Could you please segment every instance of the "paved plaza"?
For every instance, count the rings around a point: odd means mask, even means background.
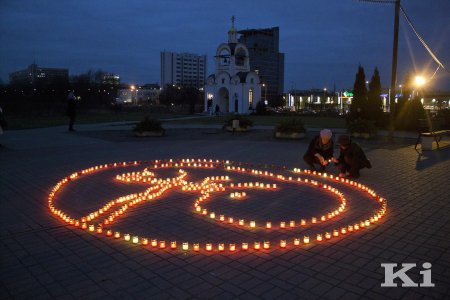
[[[332,182],[329,178],[296,174],[291,170],[305,167],[302,157],[315,130],[308,131],[308,138],[300,141],[276,140],[268,127],[258,127],[247,133],[231,134],[213,126],[171,126],[166,136],[159,138],[136,138],[131,135],[131,124],[99,124],[95,125],[78,125],[76,133],[69,133],[65,126],[30,130],[8,131],[0,138],[0,254],[0,299],[328,299],[450,299],[450,147],[419,153],[414,150],[415,137],[396,137],[390,143],[386,137],[359,141],[373,165],[372,170],[364,169],[357,182],[366,185],[388,201],[387,213],[380,221],[360,231],[341,235],[328,241],[316,242],[316,233],[328,231],[369,218],[379,207],[378,203],[352,186]],[[221,223],[196,213],[192,206],[198,194],[172,189],[158,199],[131,209],[131,213],[114,223],[113,229],[160,240],[180,242],[176,250],[134,244],[66,224],[51,213],[46,202],[53,186],[63,178],[73,173],[93,166],[117,162],[204,158],[222,161],[239,162],[244,166],[290,176],[313,179],[333,185],[345,194],[348,203],[343,213],[322,224],[290,229],[254,230]],[[308,219],[334,209],[339,201],[336,197],[311,185],[289,183],[243,174],[230,173],[220,167],[211,170],[187,168],[187,181],[200,182],[204,177],[229,175],[236,182],[255,181],[277,183],[277,191],[246,190],[249,198],[239,201],[230,200],[228,191],[214,196],[204,205],[211,211],[261,223],[270,217],[276,225],[281,221]],[[115,175],[144,169],[144,164],[93,173],[69,183],[55,197],[54,206],[78,218],[116,198],[145,190],[149,186],[142,184],[122,184],[114,181]],[[418,264],[405,273],[414,283],[422,283],[425,279],[423,263],[431,263],[431,280],[436,287],[402,287],[400,278],[393,280],[399,287],[380,287],[385,280],[384,263],[405,263]],[[180,243],[184,241],[214,244],[213,251],[182,251]],[[271,241],[269,250],[241,250],[241,242]],[[293,246],[293,238],[307,235],[314,241],[309,245]],[[154,170],[158,177],[175,177],[176,169]],[[231,253],[227,245],[233,241],[239,250]],[[224,243],[227,248],[222,253],[217,250],[218,243]],[[286,240],[288,245],[284,250],[279,247],[279,240]],[[330,173],[336,175],[336,168],[329,167]]]

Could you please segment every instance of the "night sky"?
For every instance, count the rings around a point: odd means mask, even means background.
[[[244,0],[236,1],[178,0],[126,0],[0,0],[0,77],[4,84],[9,82],[8,73],[25,68],[35,61],[39,66],[68,68],[71,76],[98,69],[119,74],[123,83],[155,83],[160,81],[160,51],[188,52],[208,55],[208,74],[213,73],[213,59],[217,45],[227,41],[227,32],[231,24],[230,17],[236,15],[236,29],[280,27],[280,51],[285,53],[285,90],[292,88],[300,89],[321,88],[335,89],[352,88],[359,63],[364,67],[368,80],[371,76],[375,67],[379,68],[383,87],[390,86],[393,33],[394,5],[367,3],[354,0],[298,0],[290,1]],[[402,0],[402,5],[418,31],[444,65],[450,70],[450,0]],[[400,22],[398,83],[401,83],[408,70],[432,75],[437,67],[401,15]],[[440,69],[428,85],[429,89],[450,91],[450,74]]]

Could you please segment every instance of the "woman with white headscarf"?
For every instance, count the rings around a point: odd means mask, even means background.
[[[318,164],[321,171],[324,171],[331,160],[332,156],[333,158],[334,144],[332,138],[332,133],[330,129],[322,129],[319,136],[314,137],[310,143],[306,153],[303,158],[311,170],[316,170],[315,164]]]

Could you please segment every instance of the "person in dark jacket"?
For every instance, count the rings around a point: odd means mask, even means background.
[[[363,168],[372,168],[371,164],[361,147],[356,143],[352,142],[348,135],[342,135],[338,138],[338,142],[340,150],[340,154],[337,159],[333,157],[332,161],[337,164],[340,170],[339,176],[342,177],[358,178],[360,175],[359,170]]]
[[[73,127],[76,117],[76,100],[75,96],[73,92],[70,92],[67,98],[68,104],[66,113],[69,118],[69,131],[75,131],[75,129]]]
[[[332,138],[332,134],[331,130],[327,129],[322,129],[319,136],[314,137],[310,143],[306,153],[303,158],[311,170],[316,170],[315,164],[319,165],[321,171],[324,171],[329,163],[331,158],[333,157],[334,144]]]

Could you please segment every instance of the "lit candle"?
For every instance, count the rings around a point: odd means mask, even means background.
[[[229,250],[230,252],[234,252],[236,249],[236,247],[234,243],[230,243],[229,246]]]
[[[266,222],[266,227],[267,229],[271,229],[272,227],[272,226],[271,222]]]
[[[286,248],[286,240],[281,240],[280,243],[280,248]]]
[[[148,239],[146,238],[142,238],[142,245],[148,245]]]
[[[301,225],[304,226],[306,225],[306,220],[302,219],[301,220]]]
[[[151,246],[156,247],[158,243],[156,239],[151,239]]]
[[[270,242],[269,241],[265,241],[263,245],[264,250],[265,249],[269,249],[270,247]]]
[[[317,241],[322,241],[322,239],[323,239],[321,234],[317,234],[317,239],[316,237]]]
[[[101,226],[98,226],[97,229],[97,233],[100,234],[103,232],[103,231]]]
[[[219,220],[223,222],[224,220],[225,222],[225,218],[224,215],[220,215]]]
[[[139,238],[137,236],[133,236],[132,241],[132,243],[137,244],[139,242]]]
[[[115,232],[114,234],[114,238],[118,239],[119,237],[120,239],[120,232]]]
[[[125,234],[124,237],[125,242],[126,241],[130,241],[130,234]]]
[[[300,239],[298,238],[294,238],[294,245],[298,246],[299,244],[300,246]]]
[[[335,229],[334,231],[333,229],[333,236],[335,237],[339,236],[339,231]]]
[[[82,223],[81,228],[83,229],[87,229],[87,224],[86,223]]]
[[[106,235],[110,237],[111,235],[112,237],[112,230],[107,230]]]
[[[259,250],[261,246],[260,243],[261,242],[254,242],[254,248],[255,250]]]
[[[351,232],[353,232],[353,225],[349,225],[348,227],[348,231]]]
[[[208,252],[212,251],[212,244],[208,243],[207,245],[206,243],[206,251],[210,251]]]
[[[256,225],[255,221],[250,221],[250,226],[251,228],[255,228],[256,226]]]
[[[200,248],[199,244],[198,243],[194,243],[193,248],[194,251],[198,252]]]
[[[213,219],[215,218],[215,213],[213,212],[210,213],[210,218]]]
[[[317,218],[316,217],[312,217],[311,223],[312,222],[313,224],[317,223]]]
[[[346,234],[347,233],[347,229],[345,228],[341,228],[341,232],[342,234]]]
[[[289,224],[291,228],[295,227],[295,221],[290,221],[290,223]]]
[[[183,242],[182,247],[183,250],[188,250],[189,246],[188,247],[188,242]]]
[[[223,243],[219,243],[218,248],[218,249],[220,252],[224,251],[224,244]]]
[[[166,246],[165,241],[159,241],[159,248],[164,249]]]
[[[228,219],[228,223],[231,224],[232,224],[234,220],[232,219],[234,218],[230,217]]]
[[[281,222],[280,223],[280,228],[284,229],[285,227],[285,222],[283,221]]]
[[[304,244],[309,244],[310,241],[309,236],[304,236],[303,240]]]
[[[331,239],[331,233],[327,232],[325,234],[325,238],[327,239]]]
[[[242,250],[248,250],[248,243],[244,242],[242,244]]]

